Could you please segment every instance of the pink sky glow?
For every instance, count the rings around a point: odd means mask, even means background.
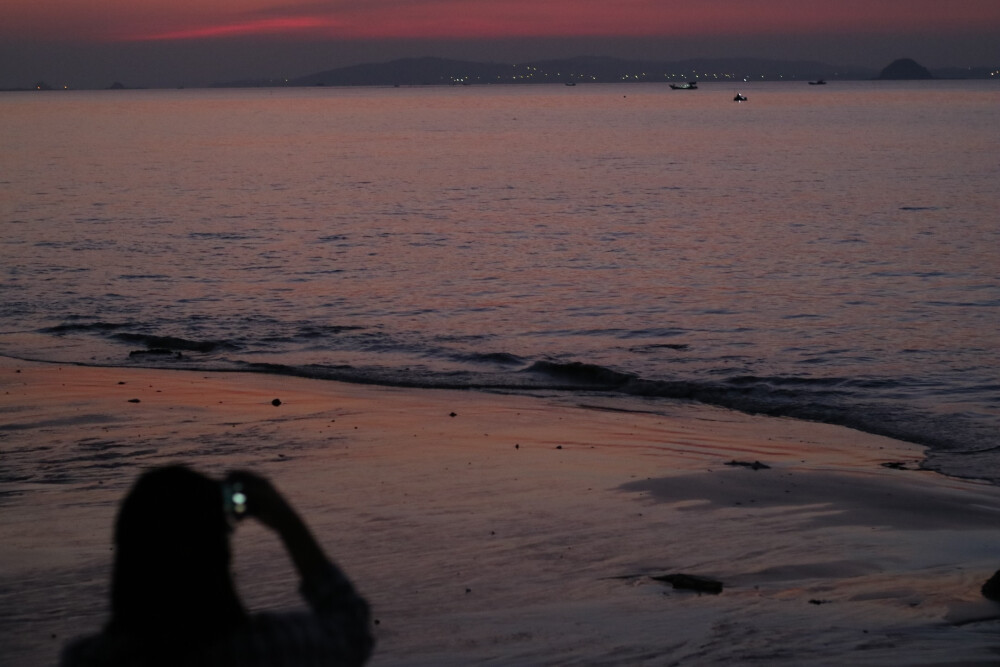
[[[3,0],[0,41],[0,87],[20,88],[40,80],[59,81],[69,87],[105,87],[113,80],[141,86],[206,85],[218,81],[294,77],[347,65],[424,56],[506,63],[590,55],[653,61],[675,61],[687,58],[756,58],[812,61],[877,69],[900,57],[910,57],[929,67],[991,67],[1000,65],[1000,0],[630,0]]]
[[[103,42],[217,39],[238,36],[266,36],[291,39],[309,38],[351,40],[380,39],[445,39],[597,36],[634,37],[729,34],[742,35],[837,33],[937,33],[1000,27],[1000,3],[995,0],[970,0],[948,3],[931,0],[381,0],[144,0],[8,0],[6,27],[0,31],[21,40]]]

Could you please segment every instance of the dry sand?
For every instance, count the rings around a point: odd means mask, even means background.
[[[219,476],[231,468],[249,468],[270,476],[302,513],[330,552],[373,604],[378,644],[372,665],[894,664],[997,664],[1000,658],[1000,605],[981,598],[979,587],[1000,565],[1000,489],[917,470],[923,451],[914,446],[837,427],[751,416],[698,405],[627,402],[604,397],[530,396],[370,387],[271,376],[45,365],[0,359],[0,665],[50,665],[67,638],[98,630],[105,617],[110,534],[116,504],[139,472],[151,466],[180,461]],[[234,539],[239,588],[254,609],[298,606],[294,574],[276,541],[257,525],[243,525]],[[719,595],[677,590],[651,576],[683,572],[723,582]],[[765,463],[768,468],[725,465],[733,461]]]

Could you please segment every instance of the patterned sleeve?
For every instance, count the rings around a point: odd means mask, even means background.
[[[129,665],[168,664],[190,667],[359,667],[366,662],[374,646],[368,605],[344,574],[330,562],[327,568],[300,583],[300,591],[310,607],[310,612],[278,613],[264,612],[252,615],[247,626],[220,637],[207,646],[192,647],[179,636],[172,645],[178,656],[151,655],[149,646],[130,637],[105,633],[74,642],[67,647],[60,663],[62,667],[124,667]]]

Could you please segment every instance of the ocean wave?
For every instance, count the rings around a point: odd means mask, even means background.
[[[995,446],[991,430],[965,415],[922,412],[901,402],[879,398],[879,392],[900,384],[890,379],[838,378],[815,378],[795,376],[759,376],[740,375],[724,378],[649,379],[596,364],[539,360],[512,371],[463,371],[445,372],[414,368],[368,367],[250,363],[240,365],[240,370],[346,382],[432,389],[463,389],[520,392],[553,391],[575,393],[601,393],[612,396],[699,402],[749,414],[798,419],[836,425],[909,442],[956,455],[983,452]],[[952,466],[951,474],[961,474],[958,468]],[[966,472],[965,476],[984,477]]]
[[[598,365],[580,362],[558,363],[544,360],[535,362],[528,368],[524,372],[552,378],[574,386],[602,389],[615,389],[623,386],[638,379],[635,375],[621,372]]]
[[[99,333],[104,332],[114,331],[127,328],[133,328],[134,324],[97,321],[99,322],[68,322],[53,326],[40,329],[39,333],[56,335],[95,332]]]
[[[826,375],[823,368],[800,366],[795,374],[746,372],[748,365],[731,363],[726,356],[700,359],[695,368],[687,363],[653,366],[645,373],[593,361],[558,358],[531,358],[505,351],[482,350],[482,346],[504,342],[484,338],[454,346],[379,331],[373,326],[274,323],[274,327],[257,327],[257,340],[227,339],[208,335],[205,339],[144,332],[154,327],[126,321],[70,321],[38,331],[59,338],[76,335],[112,344],[97,364],[207,371],[265,373],[343,382],[430,389],[463,389],[520,393],[533,392],[599,393],[629,399],[699,402],[745,413],[799,419],[843,426],[928,447],[936,456],[933,467],[972,478],[985,476],[941,457],[978,454],[996,447],[992,417],[958,409],[953,412],[935,411],[926,398],[937,394],[953,398],[962,386],[975,395],[996,393],[995,380],[956,386],[932,378]],[[140,348],[120,353],[123,344]]]
[[[113,335],[114,338],[123,342],[145,345],[148,350],[168,350],[174,352],[180,351],[187,352],[210,353],[220,350],[235,350],[239,347],[231,342],[207,340],[203,341],[191,340],[179,337],[137,333],[121,332]]]
[[[525,365],[525,359],[511,353],[501,352],[493,353],[478,353],[458,356],[459,360],[464,361],[469,363],[493,365],[504,367],[519,367]]]

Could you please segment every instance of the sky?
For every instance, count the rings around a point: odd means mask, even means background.
[[[364,62],[380,62],[402,57],[432,56],[510,63],[557,57],[597,55],[667,61],[698,57],[754,57],[819,61],[837,65],[860,65],[879,69],[898,57],[911,57],[929,68],[1000,65],[1000,1],[992,0],[639,0],[4,0],[0,28],[0,87],[28,86],[41,79],[54,86],[103,87],[115,81],[138,86],[200,85],[233,79],[293,77]]]

